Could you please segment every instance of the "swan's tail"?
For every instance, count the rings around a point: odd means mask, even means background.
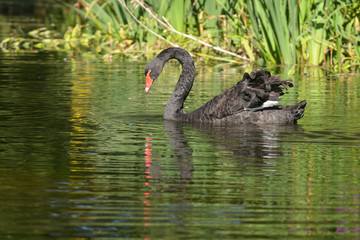
[[[300,102],[294,106],[293,111],[294,119],[297,120],[302,118],[304,114],[306,104],[307,104],[306,100],[304,100]]]

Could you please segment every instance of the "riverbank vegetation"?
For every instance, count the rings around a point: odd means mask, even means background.
[[[360,2],[355,0],[332,1],[328,0],[281,0],[277,1],[255,0],[173,0],[164,1],[152,0],[134,0],[130,1],[120,0],[79,0],[74,4],[63,2],[67,8],[72,9],[71,16],[64,17],[74,19],[65,32],[58,32],[48,27],[33,30],[25,37],[9,37],[1,40],[0,46],[3,51],[26,50],[91,51],[101,54],[107,59],[120,56],[126,56],[134,58],[151,57],[161,49],[170,46],[179,46],[188,50],[201,59],[220,59],[240,63],[254,62],[272,64],[323,66],[334,71],[356,71],[360,64]]]

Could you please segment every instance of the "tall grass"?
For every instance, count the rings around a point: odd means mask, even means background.
[[[160,18],[164,17],[174,29],[180,32],[193,35],[204,42],[217,46],[243,56],[253,61],[257,59],[262,59],[267,63],[292,65],[299,64],[326,65],[337,71],[351,68],[356,69],[360,63],[360,2],[356,0],[278,0],[274,1],[266,0],[185,0],[146,0],[144,1]],[[95,48],[100,52],[123,53],[128,48],[149,49],[166,47],[166,43],[162,43],[151,33],[137,24],[123,7],[119,0],[77,0],[75,5],[67,4],[82,19],[77,26],[71,26],[64,36],[64,40],[69,42],[86,38],[86,45],[101,44]],[[165,28],[155,20],[133,0],[127,0],[126,4],[134,16],[149,28],[167,40],[197,53],[203,57],[208,56],[218,56],[222,53],[173,32]],[[11,39],[6,39],[6,42],[0,45],[4,47],[10,45]]]
[[[338,1],[326,0],[309,0],[305,1],[287,0],[270,1],[266,0],[217,0],[213,1],[199,0],[195,1],[187,0],[171,0],[167,1],[147,0],[146,4],[160,17],[164,16],[176,30],[186,33],[190,33],[212,44],[224,47],[240,54],[246,55],[249,59],[262,58],[267,62],[290,65],[307,63],[315,65],[328,64],[336,68],[351,63],[359,64],[359,8],[360,4],[355,0]],[[145,31],[138,28],[123,9],[117,0],[80,0],[84,7],[87,3],[87,11],[80,11],[82,15],[91,21],[96,26],[113,35],[119,40],[125,37],[120,32],[119,26],[128,26],[133,35],[128,33],[127,37],[131,37],[133,41],[148,42],[155,41],[155,38]],[[185,47],[191,46],[195,50],[203,53],[209,50],[205,47],[197,46],[181,36],[177,36],[163,29],[151,20],[149,16],[132,2],[128,1],[127,3],[137,17],[171,41],[179,42]]]
[[[255,35],[255,42],[261,51],[263,56],[268,60],[274,63],[296,64],[296,45],[297,35],[299,31],[298,26],[298,10],[299,8],[296,0],[280,0],[276,1],[258,0],[247,0],[247,5]]]
[[[328,64],[340,70],[342,68],[347,68],[349,63],[359,64],[360,56],[358,53],[358,47],[360,43],[359,32],[360,2],[351,0],[341,1],[319,1],[313,0],[304,2],[300,9],[301,31],[302,36],[300,39],[303,53],[304,62],[316,65],[329,63]]]
[[[290,0],[269,1],[263,0],[247,0],[248,9],[252,23],[255,39],[255,43],[261,51],[261,55],[267,60],[275,63],[294,64],[298,63],[315,65],[328,64],[340,70],[343,67],[348,67],[350,63],[359,64],[359,29],[360,3],[350,0],[345,1],[315,0],[302,1]]]

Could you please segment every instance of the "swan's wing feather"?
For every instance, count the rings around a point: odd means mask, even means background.
[[[279,101],[281,95],[284,95],[283,90],[293,86],[290,80],[280,81],[278,75],[271,76],[270,72],[262,70],[259,70],[250,74],[245,73],[241,81],[240,81],[234,86],[218,95],[201,107],[192,113],[201,115],[201,118],[215,118],[220,119],[235,114],[248,108],[254,108],[262,106],[267,100],[275,101]]]

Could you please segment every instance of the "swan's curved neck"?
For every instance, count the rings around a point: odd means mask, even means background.
[[[179,79],[177,83],[174,91],[171,97],[166,105],[164,112],[164,119],[174,120],[178,119],[180,116],[186,114],[183,110],[183,104],[189,93],[192,87],[194,79],[195,73],[195,67],[194,62],[190,54],[186,51],[180,48],[169,48],[158,55],[157,57],[164,63],[171,59],[177,59],[181,63],[182,67],[182,71]]]

